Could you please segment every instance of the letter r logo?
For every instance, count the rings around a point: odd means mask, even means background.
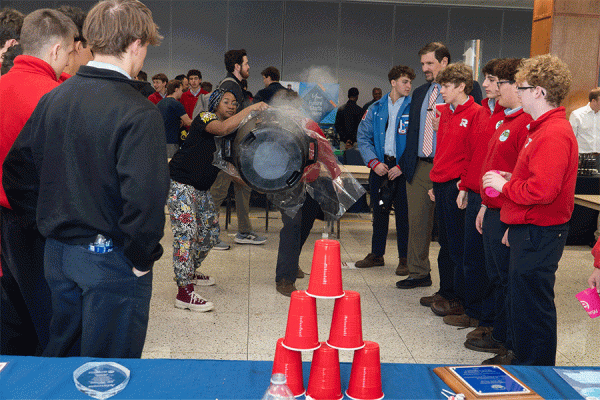
[[[460,125],[461,127],[465,127],[466,129],[468,122],[468,120],[466,119],[462,119]]]

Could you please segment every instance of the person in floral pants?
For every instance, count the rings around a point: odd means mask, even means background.
[[[220,231],[217,208],[209,191],[220,169],[212,164],[213,154],[216,149],[214,136],[225,136],[235,131],[241,121],[253,111],[261,110],[267,107],[265,103],[257,103],[236,114],[238,105],[234,95],[229,91],[218,89],[209,97],[209,111],[200,113],[193,121],[188,134],[180,149],[175,153],[169,164],[171,183],[167,202],[171,220],[171,226],[174,237],[173,244],[173,261],[175,277],[178,287],[178,292],[175,302],[175,307],[200,312],[211,311],[215,305],[201,296],[194,290],[194,284],[200,286],[209,286],[215,284],[214,278],[201,273],[198,269],[210,250],[218,240]]]

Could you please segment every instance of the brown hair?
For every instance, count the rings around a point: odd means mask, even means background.
[[[243,61],[243,57],[248,55],[247,54],[245,49],[241,49],[239,50],[230,50],[225,53],[224,57],[224,61],[227,72],[233,73],[236,64],[242,65]]]
[[[84,22],[86,17],[86,13],[80,8],[67,5],[61,5],[56,9],[68,17],[74,22],[78,29],[78,35],[76,35],[74,41],[81,41],[84,46],[87,44],[83,36],[83,31],[82,33]]]
[[[143,45],[148,44],[158,46],[163,38],[158,31],[158,27],[153,21],[151,11],[142,3],[136,0],[105,0],[99,2],[91,9],[86,18],[83,29],[83,34],[91,48],[92,52],[104,55],[119,56],[125,52],[129,45],[139,39]]]
[[[179,80],[175,79],[169,81],[166,86],[166,95],[168,96],[172,94],[176,91],[176,89],[182,86],[182,82]]]
[[[526,82],[532,86],[539,86],[543,88],[547,91],[546,100],[550,105],[559,106],[568,93],[572,82],[572,75],[567,65],[557,57],[549,54],[545,54],[523,60],[515,76],[515,80],[519,83]]]
[[[589,100],[591,103],[591,101],[599,98],[600,96],[600,87],[597,88],[593,89],[592,89],[589,94]]]
[[[438,73],[436,80],[439,84],[452,83],[457,86],[461,83],[465,84],[464,92],[467,94],[471,92],[473,87],[473,76],[472,71],[470,67],[462,63],[449,64],[449,65]]]
[[[168,81],[168,77],[163,73],[158,73],[152,77],[152,80],[161,80],[163,82],[167,83]]]
[[[445,56],[450,64],[451,60],[451,56],[449,51],[447,47],[443,43],[439,42],[433,42],[426,44],[423,48],[419,50],[418,55],[421,56],[431,52],[435,52],[434,56],[438,62],[442,61]]]
[[[496,76],[500,80],[515,81],[515,75],[522,61],[522,58],[508,58],[502,60],[495,66],[492,74]]]
[[[14,9],[8,8],[3,8],[0,12],[0,47],[4,47],[7,40],[14,39],[19,40],[22,27],[24,19],[24,15],[20,12]]]
[[[496,76],[494,73],[494,69],[498,63],[504,59],[495,58],[489,61],[488,61],[482,69],[482,73],[485,75],[492,75]]]
[[[269,77],[274,82],[278,82],[280,79],[280,74],[279,70],[275,67],[273,66],[269,66],[262,71],[261,74],[264,77]]]
[[[74,23],[65,15],[58,11],[50,9],[40,9],[31,13],[25,17],[21,32],[20,43],[22,45],[24,54],[42,57],[41,53],[46,46],[56,43],[57,40],[62,40],[63,43],[68,44],[77,34],[77,29]]]
[[[388,74],[388,79],[389,81],[396,80],[403,76],[404,76],[408,77],[411,81],[415,79],[415,74],[413,69],[407,66],[399,65],[392,67]]]

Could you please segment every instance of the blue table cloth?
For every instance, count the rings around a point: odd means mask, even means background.
[[[73,371],[85,363],[92,361],[114,361],[128,368],[131,372],[130,382],[126,388],[111,399],[260,399],[269,384],[272,362],[258,361],[135,359],[48,358],[0,356],[0,361],[9,363],[0,373],[0,399],[90,399],[87,395],[77,390],[73,380]],[[441,390],[449,388],[432,370],[439,365],[408,364],[382,364],[382,382],[385,399],[442,399]],[[527,367],[507,366],[508,370],[545,399],[579,399],[583,398],[549,367]],[[341,379],[343,392],[347,388],[351,367],[351,363],[341,363]],[[305,388],[308,383],[310,363],[304,363],[303,367]]]

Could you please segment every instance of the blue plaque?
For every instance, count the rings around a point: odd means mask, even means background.
[[[448,369],[456,375],[460,380],[463,383],[475,393],[482,396],[503,394],[507,395],[514,394],[528,394],[532,392],[498,366],[466,366],[464,367],[448,367]]]
[[[112,362],[88,362],[74,371],[73,378],[77,389],[96,399],[104,400],[111,397],[123,390],[129,382],[130,376],[130,371],[122,365]]]

